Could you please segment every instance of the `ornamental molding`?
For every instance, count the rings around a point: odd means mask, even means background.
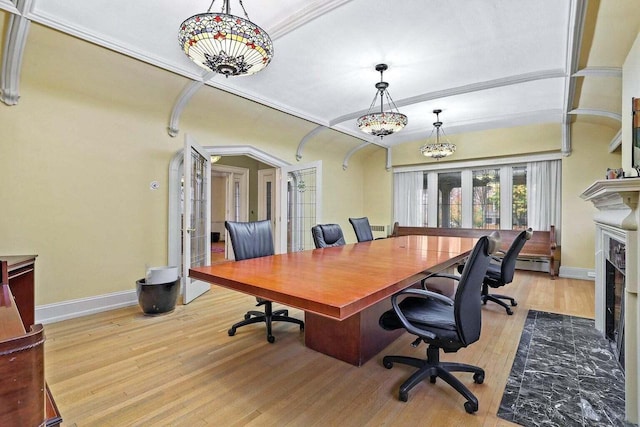
[[[625,178],[621,179],[601,180],[595,182],[579,196],[586,201],[591,201],[598,211],[594,216],[594,222],[608,225],[622,229],[634,231],[638,229],[638,202],[640,194],[640,178]]]

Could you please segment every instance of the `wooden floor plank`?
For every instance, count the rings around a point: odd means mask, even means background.
[[[426,346],[410,347],[413,336],[405,334],[364,365],[358,368],[304,347],[304,337],[296,325],[278,323],[274,325],[275,344],[267,343],[263,324],[240,328],[234,337],[228,337],[226,330],[256,303],[252,297],[214,286],[210,292],[188,305],[178,305],[172,314],[154,317],[143,316],[139,307],[131,307],[45,325],[47,340],[45,347],[46,377],[64,419],[64,426],[107,426],[140,425],[293,426],[434,425],[505,426],[514,425],[496,417],[528,309],[594,318],[594,282],[559,278],[551,281],[548,274],[518,271],[514,283],[499,290],[519,300],[513,316],[508,316],[502,308],[491,303],[483,307],[482,334],[479,341],[455,354],[443,354],[443,359],[480,365],[486,372],[485,384],[475,385],[470,375],[460,374],[459,378],[477,395],[481,407],[475,415],[467,415],[463,407],[464,399],[443,382],[421,384],[411,391],[407,404],[397,400],[398,387],[413,371],[399,364],[388,370],[380,364],[384,354],[400,354],[424,357]],[[303,312],[292,308],[289,314],[302,319]]]

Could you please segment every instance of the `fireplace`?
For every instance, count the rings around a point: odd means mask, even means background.
[[[626,262],[625,257],[625,243],[616,239],[608,234],[604,237],[609,239],[609,243],[605,248],[605,272],[604,276],[605,282],[605,335],[608,339],[610,343],[612,351],[623,369],[625,365],[624,356],[624,305],[625,283],[625,266]]]
[[[625,370],[625,415],[627,420],[633,423],[638,423],[640,412],[640,367],[639,360],[640,312],[639,293],[640,235],[638,231],[640,224],[640,211],[638,205],[640,193],[640,177],[597,181],[584,191],[581,197],[585,200],[592,202],[597,209],[594,215],[595,229],[595,328],[609,339],[614,353]]]

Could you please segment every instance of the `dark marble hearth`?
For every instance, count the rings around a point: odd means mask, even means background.
[[[524,426],[629,426],[633,425],[624,421],[624,373],[609,347],[609,342],[595,329],[594,320],[530,310],[522,334],[521,339],[498,413],[499,417]]]

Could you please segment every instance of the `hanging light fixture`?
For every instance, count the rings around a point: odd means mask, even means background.
[[[389,68],[386,64],[379,64],[374,68],[381,73],[381,81],[374,85],[378,91],[374,96],[372,103],[367,113],[357,119],[357,126],[364,132],[376,136],[383,137],[399,131],[405,127],[407,123],[407,116],[398,112],[397,107],[391,98],[387,90],[389,84],[383,80],[383,72]],[[380,100],[380,112],[372,112],[379,94]],[[387,113],[383,109],[385,96],[390,109]]]
[[[429,138],[427,143],[420,148],[422,155],[426,157],[430,157],[438,159],[452,155],[456,149],[456,145],[448,141],[444,132],[441,128],[443,123],[439,119],[439,114],[443,111],[440,109],[436,109],[432,111],[436,116],[436,122],[433,123],[434,127]],[[440,138],[441,133],[445,140],[441,143]],[[432,137],[435,131],[435,143]]]
[[[198,14],[189,18],[182,23],[179,30],[179,44],[187,56],[204,69],[228,76],[250,75],[258,72],[267,66],[273,57],[273,44],[267,33],[258,26],[251,22],[241,0],[239,2],[246,19],[230,14],[229,0],[223,0],[222,12],[218,13],[211,12],[215,0],[213,0],[206,13]]]

